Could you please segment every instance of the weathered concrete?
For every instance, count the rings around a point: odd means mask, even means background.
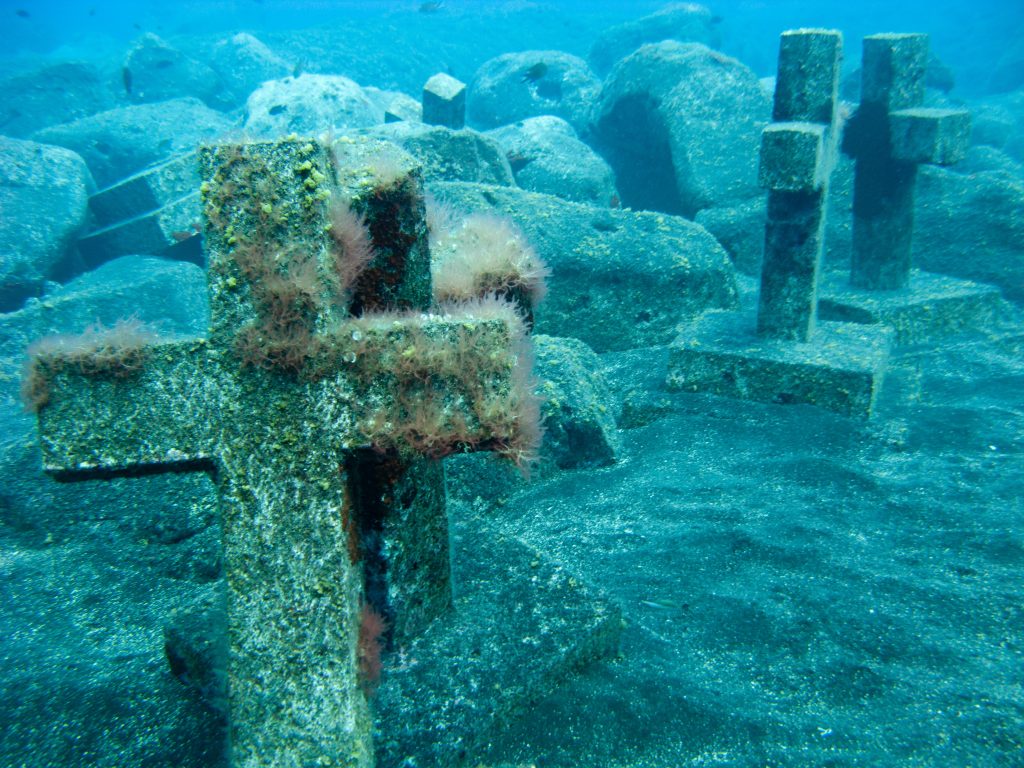
[[[455,130],[463,128],[465,124],[466,98],[466,84],[445,73],[438,73],[427,80],[422,93],[422,121],[430,125],[439,125]]]

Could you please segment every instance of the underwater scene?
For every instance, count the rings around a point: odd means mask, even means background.
[[[1024,767],[1024,4],[1007,0],[708,0],[704,3],[657,0],[209,0],[205,2],[0,0],[0,768],[553,768]]]

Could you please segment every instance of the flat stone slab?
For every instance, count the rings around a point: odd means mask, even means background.
[[[460,765],[497,730],[535,701],[552,691],[560,679],[588,662],[616,653],[623,624],[618,607],[523,543],[494,532],[483,520],[474,519],[455,523],[455,540],[465,537],[462,545],[456,544],[452,575],[458,587],[454,611],[438,619],[408,646],[394,650],[385,657],[381,684],[371,705],[375,713],[375,748],[378,768]]]
[[[894,328],[896,345],[900,347],[932,342],[959,333],[983,329],[992,325],[1003,303],[1002,295],[997,287],[928,272],[913,270],[908,288],[887,291],[867,290],[852,287],[845,275],[830,273],[822,277],[819,293],[819,317],[830,320],[867,324],[882,324]]]
[[[163,254],[202,265],[200,229],[200,199],[197,191],[162,207],[87,234],[78,241],[78,247],[87,268],[91,269],[116,257],[132,254],[156,255]],[[174,253],[167,253],[170,248]]]
[[[89,205],[100,227],[106,227],[162,207],[186,196],[198,189],[200,183],[196,152],[176,156],[167,161],[150,167],[93,194],[89,199]]]
[[[754,313],[717,311],[708,313],[687,327],[671,345],[667,384],[670,389],[710,393],[734,398],[781,404],[812,404],[844,415],[866,418],[871,415],[882,383],[894,334],[890,328],[849,323],[820,322],[808,343],[763,338],[756,335]]]

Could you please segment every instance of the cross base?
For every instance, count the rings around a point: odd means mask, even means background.
[[[913,270],[908,288],[890,291],[874,291],[852,287],[845,276],[833,273],[823,276],[819,294],[819,316],[826,319],[866,324],[882,324],[895,329],[895,345],[902,347],[931,342],[959,333],[982,330],[991,327],[1000,310],[1003,299],[998,288],[942,275]]]
[[[754,313],[709,312],[689,326],[670,347],[668,388],[679,391],[703,392],[741,399],[780,404],[811,404],[848,416],[869,417],[873,411],[886,369],[893,332],[887,328],[846,323],[820,322],[808,343],[774,340],[756,335]]]
[[[562,677],[589,661],[612,655],[617,649],[623,621],[617,607],[519,541],[498,534],[479,519],[452,522],[456,542],[453,573],[456,590],[455,607],[404,648],[395,649],[385,658],[382,683],[371,706],[375,713],[375,746],[378,767],[457,765],[532,702],[551,692]]]

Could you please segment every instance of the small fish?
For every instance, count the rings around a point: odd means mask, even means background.
[[[609,207],[615,209],[621,208],[621,200],[617,194],[612,194],[609,201]]]
[[[443,2],[435,1],[422,2],[418,9],[419,13],[428,14],[432,14],[437,12],[443,8]]]
[[[668,599],[654,598],[652,599],[641,599],[640,604],[646,607],[660,610],[679,611],[683,611],[688,609],[688,605],[679,603]]]
[[[287,111],[287,106],[283,105],[274,105],[268,110],[268,114],[272,116],[276,116],[281,114]]]
[[[306,68],[306,61],[304,58],[298,60],[294,65],[292,69],[291,75],[293,78],[297,78],[303,74]]]
[[[25,19],[31,18],[30,14],[27,10],[23,9],[16,9],[15,14],[19,17]]]
[[[545,76],[548,70],[548,65],[544,62],[538,62],[526,70],[523,75],[522,82],[536,82]]]
[[[529,157],[522,153],[514,151],[508,153],[506,156],[513,173],[517,173],[531,163],[534,158]]]
[[[122,67],[122,79],[126,93],[130,96],[132,93],[132,73],[129,67]]]

